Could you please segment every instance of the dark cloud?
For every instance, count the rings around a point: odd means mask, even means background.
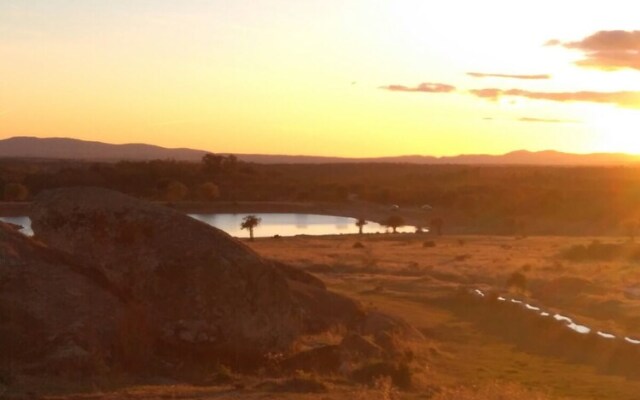
[[[489,73],[472,72],[468,72],[467,75],[478,78],[485,78],[489,77],[498,78],[517,79],[528,80],[541,80],[550,79],[552,75],[544,74],[535,74],[529,75],[511,74]]]
[[[413,92],[436,93],[449,93],[455,91],[456,89],[454,86],[445,84],[437,83],[422,83],[415,87],[409,87],[401,85],[394,85],[384,86],[380,88],[391,91],[406,92]]]
[[[574,42],[562,42],[558,40],[552,40],[546,43],[550,46],[562,46],[569,49],[574,49],[583,52],[585,56],[584,60],[579,60],[576,64],[581,66],[606,70],[631,69],[640,70],[640,31],[633,31],[613,30],[611,31],[600,31],[580,41]]]
[[[489,88],[487,89],[481,89],[471,90],[470,93],[478,97],[487,99],[496,100],[502,97],[522,97],[531,99],[561,102],[586,102],[610,104],[625,108],[640,109],[640,92],[629,91],[611,92],[597,92],[591,91],[569,92],[538,92],[519,89],[502,90],[502,89]]]

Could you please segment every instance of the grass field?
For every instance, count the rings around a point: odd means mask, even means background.
[[[173,382],[147,382],[97,383],[73,395],[61,394],[55,399],[141,399],[164,398],[197,399],[473,399],[565,399],[634,400],[639,398],[640,384],[634,364],[623,368],[612,368],[608,352],[600,358],[601,345],[568,333],[554,345],[552,336],[527,330],[515,314],[504,313],[494,317],[494,307],[459,294],[476,288],[521,299],[551,312],[559,312],[595,329],[613,333],[622,337],[640,335],[640,300],[633,289],[640,286],[640,264],[628,257],[629,239],[621,238],[599,239],[622,250],[604,259],[575,261],[566,256],[566,250],[592,244],[593,238],[454,236],[439,238],[424,234],[375,234],[364,236],[356,235],[259,239],[248,244],[261,255],[292,264],[315,274],[331,289],[358,299],[364,306],[404,318],[424,335],[426,340],[410,344],[415,355],[410,367],[414,378],[414,389],[402,392],[383,381],[368,387],[357,385],[340,376],[320,376],[300,373],[274,380],[263,376],[234,376],[233,383],[192,385]],[[566,342],[568,337],[587,343],[576,351],[596,354],[592,358],[569,352],[573,345]],[[507,283],[515,272],[522,276],[520,283],[509,287]],[[296,386],[297,379],[303,381],[302,390]]]
[[[465,311],[465,306],[450,300],[460,288],[481,288],[486,291],[493,290],[529,301],[552,311],[560,312],[595,329],[614,333],[620,336],[640,334],[638,323],[640,301],[629,295],[633,288],[640,285],[640,265],[622,256],[606,261],[570,261],[561,253],[574,246],[592,244],[593,238],[536,237],[522,238],[477,236],[436,238],[419,235],[370,235],[365,237],[354,236],[313,238],[266,239],[255,242],[251,246],[262,255],[291,263],[317,274],[333,289],[357,298],[366,305],[403,317],[425,334],[427,341],[424,359],[423,383],[437,387],[452,385],[481,386],[497,382],[513,383],[552,395],[589,399],[637,399],[640,392],[640,381],[630,380],[616,373],[608,373],[592,363],[575,361],[541,351],[536,351],[535,345],[524,348],[506,335],[495,334],[495,329],[486,329],[479,316]],[[526,276],[526,287],[508,288],[507,283],[514,271]],[[602,241],[627,247],[628,238],[613,238]]]

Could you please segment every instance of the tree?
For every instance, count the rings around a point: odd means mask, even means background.
[[[397,228],[405,225],[405,221],[404,220],[401,216],[397,215],[392,215],[385,220],[383,224],[384,225],[393,229],[393,233],[397,233]]]
[[[430,228],[435,231],[435,232],[438,236],[442,236],[443,232],[444,221],[441,217],[437,217],[430,220]]]
[[[225,157],[224,158],[222,162],[222,167],[225,172],[234,172],[237,170],[239,162],[238,161],[237,157],[234,155],[229,155]]]
[[[174,180],[165,180],[158,183],[158,188],[162,193],[165,200],[170,201],[176,201],[183,200],[187,195],[189,191],[187,187],[182,183],[178,181]]]
[[[363,233],[363,228],[368,222],[363,218],[358,218],[355,224],[359,229],[359,234],[362,235]]]
[[[4,187],[4,201],[21,201],[25,200],[28,196],[29,191],[24,185],[17,183],[7,183]]]
[[[220,192],[219,188],[215,183],[211,182],[207,182],[198,186],[198,193],[201,198],[207,201],[212,201],[220,197]]]
[[[248,229],[250,234],[250,240],[253,241],[254,237],[253,231],[255,227],[256,227],[260,224],[261,220],[261,218],[257,217],[254,215],[248,215],[243,218],[243,220],[241,224],[241,229]]]
[[[226,156],[207,153],[202,158],[202,167],[205,173],[209,175],[216,175],[223,172],[232,173],[238,170],[240,163],[235,155],[230,155]]]
[[[219,173],[222,169],[223,164],[224,160],[224,156],[217,155],[209,153],[206,153],[202,158],[203,169],[207,174],[214,175]]]

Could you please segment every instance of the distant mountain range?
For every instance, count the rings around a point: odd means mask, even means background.
[[[575,154],[552,151],[531,152],[527,151],[517,151],[501,155],[466,155],[439,157],[414,155],[371,158],[351,158],[285,155],[235,154],[242,161],[268,164],[287,163],[309,163],[313,164],[330,163],[394,163],[439,164],[492,165],[533,165],[602,166],[627,165],[640,163],[640,156],[618,153]],[[112,144],[67,138],[12,137],[0,141],[0,158],[68,159],[96,161],[171,159],[187,161],[198,161],[208,151],[183,148],[168,148],[145,144]]]

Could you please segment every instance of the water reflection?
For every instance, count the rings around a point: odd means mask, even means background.
[[[29,217],[23,216],[17,217],[0,217],[0,221],[1,221],[21,226],[20,232],[21,232],[28,236],[33,236],[33,232],[31,228],[31,222]]]
[[[254,231],[256,237],[272,237],[276,235],[282,236],[311,235],[352,234],[358,233],[358,228],[355,224],[357,219],[347,217],[307,214],[277,213],[266,213],[262,214],[253,214],[262,219],[261,223]],[[243,218],[250,214],[190,214],[191,217],[221,229],[233,236],[244,237],[249,234],[240,228],[240,224]],[[373,222],[370,222],[362,228],[364,233],[383,233],[387,231],[385,227]],[[401,232],[409,233],[415,231],[415,227],[404,227],[397,230]]]

